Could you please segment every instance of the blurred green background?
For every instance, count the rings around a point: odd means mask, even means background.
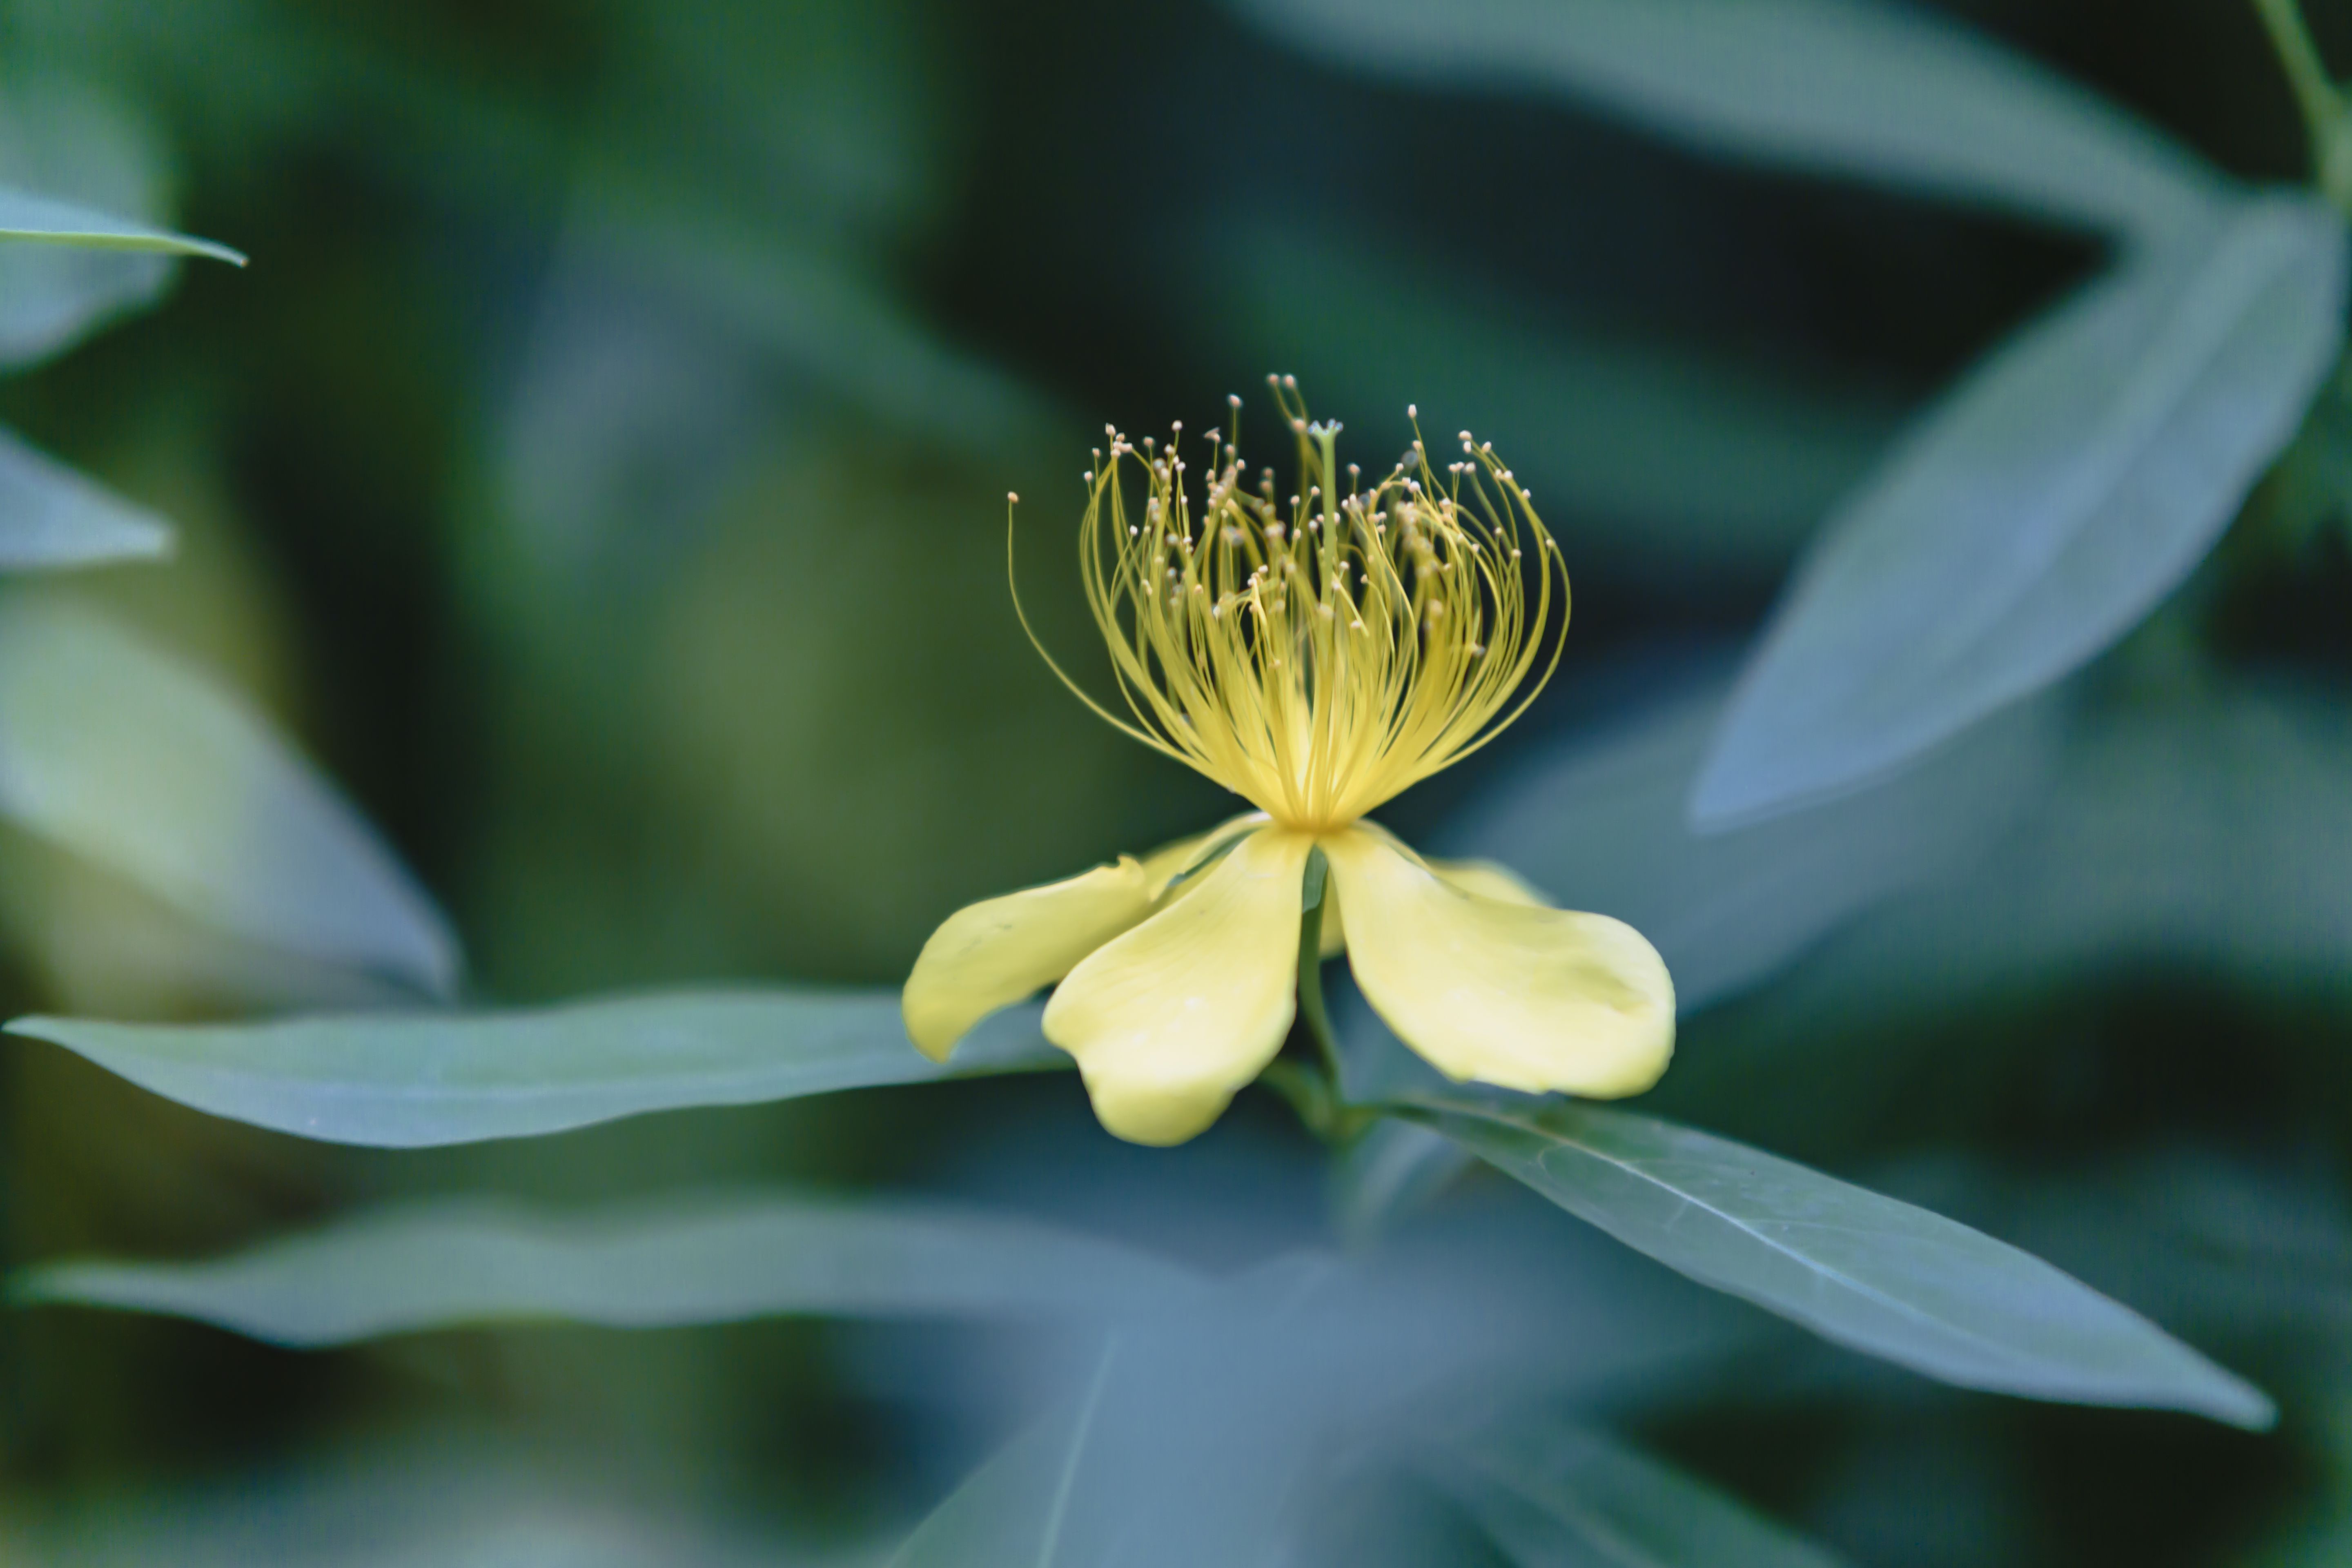
[[[1408,437],[1402,405],[1492,437],[1540,499],[1575,583],[1563,675],[1510,737],[1383,814],[1431,849],[1541,843],[1548,759],[1601,728],[1663,711],[1752,637],[1821,521],[1940,386],[2111,258],[2107,243],[1985,208],[1705,155],[1528,84],[1370,72],[1210,1],[365,2],[17,0],[0,7],[0,175],[236,244],[248,270],[187,263],[159,298],[0,382],[0,419],[179,528],[176,559],[78,574],[37,591],[96,605],[257,701],[343,786],[447,911],[466,947],[467,999],[515,1004],[683,980],[784,978],[890,985],[953,908],[1205,826],[1223,803],[1070,701],[1023,638],[1004,585],[1003,493],[1021,493],[1024,601],[1050,647],[1093,670],[1069,542],[1100,426],[1214,422],[1239,391],[1247,450],[1278,451],[1262,376],[1291,371],[1372,465]],[[2326,1562],[2352,1504],[2352,1295],[2345,909],[2352,559],[2333,489],[2324,528],[2222,545],[2184,599],[2090,671],[2098,700],[2284,680],[2309,727],[2307,802],[2336,837],[2281,826],[2297,883],[2257,886],[2216,937],[2060,913],[2017,954],[1977,961],[1974,924],[2031,925],[1980,879],[1928,910],[1858,911],[1831,950],[1773,956],[1774,980],[1691,1020],[1659,1105],[1683,1119],[1903,1191],[2046,1254],[2264,1383],[2287,1408],[2277,1435],[1959,1394],[1847,1362],[1768,1391],[1734,1377],[1633,1414],[1650,1444],[1864,1563]],[[194,1326],[50,1311],[0,1319],[0,1542],[37,1562],[858,1562],[864,1533],[918,1512],[987,1451],[1002,1348],[976,1331],[856,1331],[795,1322],[635,1334],[558,1327],[440,1333],[331,1354],[274,1352]],[[1020,1196],[1219,1264],[1320,1225],[1318,1152],[1265,1095],[1177,1154],[1112,1147],[1063,1077],[663,1116],[539,1141],[402,1155],[310,1145],[183,1110],[44,1045],[0,1051],[8,1254],[209,1252],[373,1196],[493,1187],[565,1200],[776,1176]],[[2304,132],[2253,13],[2208,0],[1970,0],[1936,7],[2110,98],[2245,180],[2303,179]],[[0,999],[8,1009],[179,1020],[282,1009],[319,994],[230,962],[131,883],[9,829],[0,844]],[[2095,826],[2194,764],[2218,768],[2224,821],[2273,809],[2200,746],[2146,758],[2121,739],[2079,810]],[[2053,868],[2028,846],[2011,859],[2130,908],[2136,863]],[[2352,12],[2314,5],[2322,47],[2352,62]],[[1529,871],[1570,906],[1608,909],[1538,860]]]

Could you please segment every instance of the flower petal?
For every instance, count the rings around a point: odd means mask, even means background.
[[[1312,840],[1305,835],[1266,827],[1252,834],[1196,880],[1199,887],[1077,964],[1055,992],[1044,1015],[1045,1037],[1076,1058],[1103,1126],[1129,1142],[1161,1145],[1181,1142],[1210,1126],[1238,1089],[1253,1080],[1277,1051],[1296,1013],[1294,984],[1303,871]]]
[[[1515,871],[1497,862],[1485,859],[1426,860],[1427,868],[1450,885],[1465,893],[1500,902],[1530,907],[1554,908],[1550,900],[1531,886]]]
[[[1369,1003],[1408,1045],[1453,1079],[1475,1079],[1526,1092],[1561,1090],[1601,1099],[1637,1093],[1655,1083],[1672,1054],[1675,1013],[1670,976],[1654,948],[1633,929],[1606,916],[1516,904],[1462,891],[1379,832],[1359,826],[1320,840],[1347,910],[1350,965]]]
[[[1210,830],[1171,842],[1144,855],[1141,859],[1152,900],[1181,898],[1196,885],[1207,866],[1198,864],[1209,850],[1268,820],[1262,811],[1235,816]]]
[[[1508,868],[1489,859],[1461,860],[1429,860],[1423,863],[1442,879],[1466,893],[1507,903],[1549,908],[1551,901]],[[1321,920],[1320,956],[1327,961],[1339,955],[1345,950],[1346,939],[1336,887],[1328,887]]]
[[[903,990],[902,1008],[909,1037],[926,1055],[943,1061],[958,1040],[982,1018],[1061,978],[1089,953],[1143,920],[1150,908],[1151,881],[1143,865],[1129,856],[1071,879],[971,904],[949,918],[927,942]]]

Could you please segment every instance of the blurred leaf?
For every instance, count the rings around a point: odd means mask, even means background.
[[[1548,313],[1537,301],[1465,288],[1460,271],[1415,259],[1384,226],[1357,231],[1272,219],[1225,231],[1187,275],[1216,285],[1204,329],[1230,335],[1236,349],[1294,370],[1308,386],[1342,388],[1349,425],[1371,431],[1392,426],[1398,449],[1412,437],[1402,412],[1413,401],[1451,429],[1469,422],[1507,454],[1546,512],[1573,512],[1601,520],[1579,529],[1572,568],[1612,558],[1672,563],[1676,570],[1780,572],[1826,510],[1866,471],[1896,427],[1896,409],[1872,391],[1745,359],[1719,344],[1685,344]]]
[[[2080,708],[2047,795],[1974,869],[1892,897],[1752,999],[1708,1021],[1664,1088],[1683,1110],[1737,1119],[1743,1131],[1778,1140],[1817,1136],[1832,1102],[1839,1114],[1878,1126],[1920,1086],[1918,1054],[1887,1048],[1887,1042],[2058,986],[2150,972],[2221,982],[2271,1005],[2301,993],[2341,1005],[2352,938],[2352,708],[2336,694],[2280,681],[2207,677],[2112,692]],[[1999,1033],[1968,1054],[1984,1093],[2006,1105],[2045,1036]]]
[[[173,276],[174,254],[234,254],[140,221],[167,209],[162,153],[137,115],[118,100],[52,69],[25,70],[26,54],[11,51],[17,70],[0,76],[0,365],[32,363],[64,349],[98,324],[156,300]]]
[[[1057,1563],[1076,1568],[1198,1568],[1198,1564],[1278,1561],[1297,1537],[1325,1534],[1317,1517],[1354,1483],[1414,1458],[1429,1433],[1499,1400],[1591,1400],[1639,1382],[1654,1387],[1745,1344],[1759,1319],[1586,1230],[1565,1234],[1537,1205],[1465,1202],[1438,1223],[1404,1228],[1380,1247],[1343,1260],[1313,1252],[1287,1252],[1184,1301],[1181,1310],[1123,1325],[1087,1393],[1071,1368],[1048,1418],[959,1496],[973,1555],[908,1558],[908,1563],[1033,1563],[1048,1510],[1059,1513]],[[919,1537],[943,1552],[959,1535],[940,1521]],[[1091,1405],[1080,1440],[1076,1413]]]
[[[445,921],[360,817],[306,762],[236,697],[89,611],[19,592],[0,602],[0,816],[131,879],[179,910],[246,938],[310,958],[381,971],[439,993],[453,985],[460,961]]]
[[[2263,989],[2341,979],[2352,941],[2352,718],[2340,692],[2277,681],[2230,679],[2124,695],[2086,712],[2070,737],[2053,791],[1975,878],[1935,889],[1931,961],[1905,966],[1916,977],[1952,963],[1958,978],[2055,974],[2133,952],[2207,964],[2218,960]]]
[[[927,1517],[889,1560],[889,1568],[993,1568],[1014,1563],[1048,1568],[1077,1560],[1063,1556],[1060,1547],[1076,1476],[1094,1432],[1094,1422],[1119,1347],[1116,1338],[1106,1346],[1082,1396],[1057,1406],[1009,1443]]]
[[[1193,1287],[1196,1277],[1148,1253],[1020,1218],[918,1203],[743,1194],[672,1199],[596,1215],[544,1215],[498,1200],[442,1201],[373,1211],[226,1258],[183,1263],[67,1259],[20,1271],[9,1289],[18,1302],[97,1306],[194,1319],[276,1344],[313,1347],[467,1324],[551,1319],[631,1329],[713,1323],[774,1315],[868,1317],[1082,1317],[1134,1314],[1163,1307]]]
[[[1231,0],[1237,9],[1313,53],[1427,83],[1560,89],[1712,153],[1839,174],[2007,206],[2055,220],[2146,233],[2190,223],[2222,183],[2216,174],[2142,122],[2030,60],[1916,7],[1846,0],[1464,0],[1438,8],[1403,0]]]
[[[870,261],[745,227],[739,214],[683,209],[665,190],[642,201],[623,200],[604,191],[583,195],[573,224],[578,241],[604,252],[608,265],[653,279],[694,302],[697,310],[854,405],[961,450],[992,452],[1010,441],[1036,437],[1049,427],[1050,405],[1021,382],[949,342],[877,284]]]
[[[2293,436],[2344,342],[2347,241],[2343,217],[2314,198],[2265,197],[2237,204],[2225,222],[2197,239],[2136,257],[1981,363],[1829,524],[1766,633],[1691,798],[1695,821],[1720,826],[1836,794],[1895,768],[2008,702],[2063,676],[2109,647],[2185,578],[2221,535],[2262,470]]]
[[[1421,1098],[1419,1113],[1494,1164],[1612,1236],[1701,1282],[1752,1300],[1835,1342],[1958,1385],[2067,1402],[2184,1409],[2249,1428],[2266,1427],[2276,1416],[2268,1398],[2129,1310],[2020,1250],[1927,1212],[1697,1131],[1584,1103],[1561,1103],[1522,1113],[1466,1092]]]
[[[1061,1398],[1048,1415],[992,1460],[918,1530],[894,1563],[903,1568],[1037,1563],[1037,1568],[1193,1568],[1199,1564],[1283,1560],[1286,1542],[1313,1506],[1345,1411],[1395,1401],[1399,1388],[1434,1373],[1414,1347],[1398,1301],[1377,1300],[1357,1277],[1328,1258],[1297,1254],[1277,1258],[1169,1312],[1115,1332],[1082,1391]],[[1364,1423],[1365,1442],[1378,1445],[1380,1426]]]
[[[321,1141],[387,1147],[415,1147],[544,1134],[646,1112],[699,1106],[750,1104],[855,1088],[915,1083],[966,1075],[1068,1067],[1069,1058],[1037,1037],[1035,1008],[1012,1010],[983,1025],[942,1068],[907,1042],[896,991],[748,990],[668,993],[496,1014],[352,1015],[219,1026],[138,1025],[34,1016],[10,1022],[7,1031],[63,1046],[152,1091],[207,1112]]]
[[[592,120],[593,178],[601,188],[625,181],[680,193],[709,213],[757,207],[814,218],[822,228],[864,238],[902,236],[932,219],[953,178],[955,160],[970,156],[967,86],[954,68],[953,50],[929,11],[906,0],[830,1],[805,5],[615,5],[600,8],[613,32],[603,47],[626,68],[599,72],[601,97]]]
[[[177,910],[126,877],[30,834],[0,833],[0,941],[38,974],[47,1004],[61,1012],[110,1018],[170,1020],[299,1011],[352,1011],[416,1005],[415,987],[385,975],[291,953],[280,946],[247,940]]]
[[[0,186],[0,240],[47,243],[88,249],[147,252],[205,257],[243,267],[247,259],[242,253],[215,242],[157,228],[26,191]]]
[[[1389,1117],[1374,1123],[1333,1162],[1330,1199],[1334,1229],[1353,1247],[1369,1246],[1392,1225],[1409,1216],[1433,1199],[1475,1160],[1462,1145],[1418,1123]]]
[[[0,572],[68,567],[126,560],[161,558],[171,553],[173,536],[169,525],[115,496],[72,469],[46,457],[5,429],[0,429]]]
[[[143,1468],[91,1486],[15,1489],[0,1516],[0,1559],[17,1568],[875,1568],[876,1557],[865,1550],[824,1552],[794,1536],[749,1531],[744,1521],[714,1519],[680,1499],[655,1502],[614,1484],[610,1433],[567,1431],[531,1439],[462,1419],[394,1420],[352,1433],[317,1434],[285,1450],[208,1458],[166,1477]]]
[[[1479,1432],[1448,1445],[1435,1464],[1450,1490],[1522,1568],[1835,1568],[1837,1560],[1824,1550],[1790,1534],[1698,1479],[1618,1444],[1599,1432],[1552,1420],[1519,1424],[1503,1433]]]
[[[1721,714],[1728,679],[1711,668],[1612,731],[1583,736],[1528,762],[1461,807],[1432,852],[1500,858],[1566,904],[1614,916],[1636,926],[1658,949],[1673,972],[1678,1009],[1685,1017],[1770,976],[1847,921],[1904,889],[1946,879],[1972,867],[2048,789],[2062,731],[2060,699],[2018,707],[1888,783],[1837,803],[1706,837],[1690,830],[1681,806]]]

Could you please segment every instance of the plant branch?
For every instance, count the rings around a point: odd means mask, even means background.
[[[2298,0],[2253,0],[2254,6],[2268,30],[2305,121],[2316,163],[2324,158],[2328,141],[2344,112],[2343,95],[2329,75],[2303,16]]]

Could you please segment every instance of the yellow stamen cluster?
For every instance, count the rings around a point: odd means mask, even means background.
[[[1252,486],[1238,450],[1238,397],[1232,431],[1208,437],[1207,480],[1196,506],[1178,424],[1165,447],[1106,429],[1111,446],[1085,477],[1090,497],[1081,527],[1081,564],[1090,609],[1106,639],[1130,722],[1105,710],[1065,675],[1065,681],[1110,722],[1249,800],[1282,826],[1321,834],[1341,827],[1490,740],[1531,702],[1557,664],[1567,619],[1567,579],[1555,545],[1524,490],[1487,445],[1461,433],[1462,457],[1437,477],[1419,432],[1402,460],[1367,489],[1351,464],[1343,494],[1335,454],[1339,424],[1310,424],[1292,377],[1268,378],[1297,444],[1298,489],[1280,503],[1270,468]],[[1512,700],[1544,652],[1556,575],[1561,611],[1540,679]],[[1130,513],[1125,474],[1139,470],[1142,513]]]

